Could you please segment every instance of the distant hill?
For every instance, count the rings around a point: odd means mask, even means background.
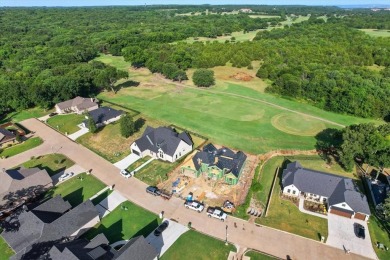
[[[338,7],[346,9],[350,9],[363,8],[371,9],[372,8],[390,8],[390,4],[366,4],[362,5],[338,5]]]

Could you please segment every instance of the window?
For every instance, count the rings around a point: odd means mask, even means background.
[[[294,189],[293,194],[296,194],[296,191]]]
[[[341,205],[344,207],[346,207],[346,204],[344,203]]]
[[[289,193],[292,191],[289,189],[286,191]]]

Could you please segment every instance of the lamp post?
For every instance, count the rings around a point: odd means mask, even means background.
[[[227,242],[228,238],[228,225],[226,225],[226,234],[225,245],[228,245],[228,240]]]

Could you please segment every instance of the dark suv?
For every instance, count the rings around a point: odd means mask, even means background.
[[[169,223],[168,221],[164,221],[163,223],[158,226],[154,232],[155,237],[156,236],[160,236],[163,231],[168,227]]]
[[[354,223],[354,227],[356,236],[360,238],[365,239],[365,229],[361,224],[355,223]]]
[[[159,189],[157,187],[153,186],[150,186],[146,188],[146,192],[151,194],[155,196],[159,196],[161,193]]]

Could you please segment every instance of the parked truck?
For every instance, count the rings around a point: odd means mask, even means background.
[[[212,207],[208,207],[207,212],[208,217],[213,217],[218,219],[222,221],[225,221],[227,217],[227,214],[220,209],[218,208]]]
[[[191,209],[200,213],[203,211],[204,207],[205,206],[201,203],[196,201],[186,201],[185,204],[184,204],[187,209]]]

